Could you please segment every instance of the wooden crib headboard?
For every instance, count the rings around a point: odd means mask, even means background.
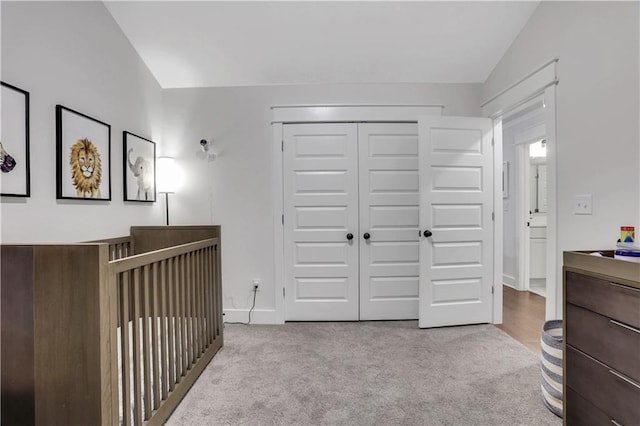
[[[134,250],[135,254],[140,254],[177,245],[213,238],[220,238],[220,226],[212,226],[132,226],[130,230],[130,234],[133,240]]]

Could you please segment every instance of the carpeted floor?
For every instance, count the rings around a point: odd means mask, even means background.
[[[169,420],[168,425],[490,425],[561,425],[561,420],[544,408],[541,397],[538,357],[493,325],[482,325],[419,330],[415,321],[348,323],[290,323],[274,326],[250,325],[225,325],[225,345],[203,373]]]

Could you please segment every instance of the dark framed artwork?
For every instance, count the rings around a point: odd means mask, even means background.
[[[153,141],[126,131],[123,131],[123,151],[124,155],[123,162],[124,201],[147,202],[156,202],[156,178],[155,167],[156,145]]]
[[[110,125],[91,117],[57,104],[56,109],[57,172],[57,199],[111,200],[111,171],[110,145],[111,129]]]
[[[21,89],[1,81],[1,92],[0,96],[1,104],[0,111],[2,127],[0,138],[0,195],[12,197],[30,197],[30,189],[29,116],[29,93]]]

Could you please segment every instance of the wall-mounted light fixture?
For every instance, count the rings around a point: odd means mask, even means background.
[[[215,159],[216,155],[213,151],[212,149],[213,145],[213,141],[209,141],[205,139],[201,139],[200,142],[200,147],[202,151],[205,155],[205,157],[211,160]]]
[[[169,210],[168,193],[175,193],[176,187],[176,172],[175,159],[171,157],[157,157],[157,189],[159,193],[163,193],[165,195],[166,217],[166,225],[169,226]]]

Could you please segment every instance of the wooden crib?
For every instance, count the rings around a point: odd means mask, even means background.
[[[163,424],[223,343],[220,226],[179,226],[175,227],[132,227],[130,236],[89,243],[57,245],[1,245],[1,385],[1,424],[74,425]]]

